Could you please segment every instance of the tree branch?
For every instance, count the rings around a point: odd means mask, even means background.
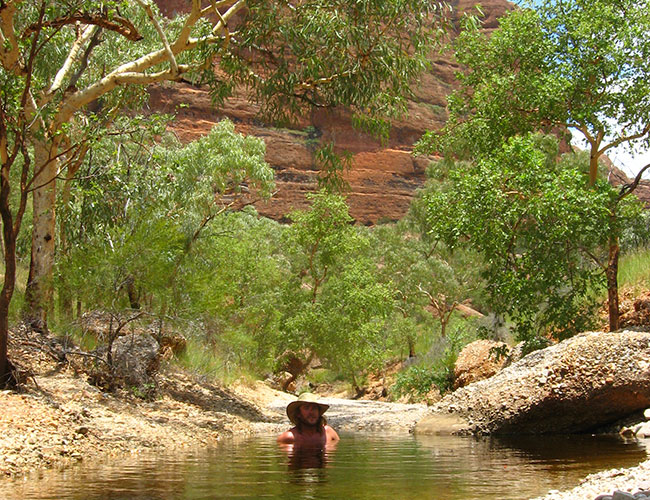
[[[15,71],[16,66],[20,56],[19,46],[14,27],[13,21],[15,17],[17,6],[16,0],[10,0],[4,2],[0,8],[0,59],[4,68],[11,71]]]
[[[225,30],[225,41],[224,48],[227,48],[229,45],[231,36],[230,32],[227,27],[227,21],[223,17],[218,9],[217,1],[211,0],[211,4],[212,10],[219,19],[219,23],[216,24],[212,31],[213,34],[217,34],[220,28]]]
[[[645,126],[640,132],[627,136],[622,136],[612,142],[608,144],[600,150],[598,152],[599,156],[608,150],[626,142],[630,142],[643,137],[647,135],[650,131],[650,122],[645,125]]]
[[[179,65],[176,71],[169,69],[154,73],[126,72],[115,75],[115,81],[117,85],[124,85],[129,84],[144,85],[164,81],[175,80],[182,74],[186,73],[191,70],[194,66],[183,65]]]
[[[98,26],[117,33],[132,41],[139,41],[143,38],[132,23],[127,19],[117,16],[111,16],[111,20],[104,13],[81,13],[59,18],[49,21],[39,23],[35,23],[26,28],[21,37],[26,38],[32,33],[48,27],[57,28],[67,25],[76,24],[93,25]]]
[[[622,186],[618,196],[617,201],[620,201],[627,196],[633,192],[638,186],[640,182],[642,176],[644,172],[650,168],[650,164],[647,164],[638,172],[633,182]]]
[[[88,25],[77,38],[73,44],[64,63],[57,73],[49,89],[44,92],[45,102],[40,102],[41,106],[51,99],[54,93],[58,91],[62,86],[65,79],[71,72],[74,65],[80,57],[83,46],[91,40],[97,27],[92,25]]]
[[[88,66],[88,61],[91,53],[94,48],[101,43],[100,35],[103,29],[99,28],[95,30],[95,31],[91,40],[87,47],[81,60],[80,66],[76,73],[72,76],[68,85],[68,89],[73,89],[76,85],[79,79]]]
[[[61,107],[54,124],[55,131],[60,125],[68,121],[73,114],[87,104],[110,91],[119,85],[128,84],[145,84],[175,79],[181,74],[195,68],[191,66],[179,66],[179,73],[175,74],[171,71],[163,71],[153,74],[147,75],[144,71],[164,62],[168,57],[167,49],[163,48],[149,53],[134,61],[127,62],[116,68],[103,78],[92,85],[68,97]],[[193,0],[191,11],[175,42],[171,43],[170,48],[174,55],[193,49],[200,43],[216,43],[221,41],[222,37],[212,36],[201,38],[190,38],[192,28],[203,15],[200,0]],[[245,0],[238,0],[223,16],[224,22],[228,20],[246,5]]]
[[[179,74],[179,68],[174,54],[170,46],[167,38],[159,23],[155,17],[150,4],[142,0],[135,0],[144,10],[157,31],[169,59],[172,74],[177,75]]]

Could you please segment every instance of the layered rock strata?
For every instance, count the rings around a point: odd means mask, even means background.
[[[321,145],[333,142],[339,151],[346,150],[352,154],[351,170],[345,176],[350,187],[348,198],[351,214],[359,224],[373,224],[379,221],[396,220],[404,216],[415,192],[425,182],[425,170],[433,158],[412,156],[413,145],[425,131],[439,129],[447,120],[446,97],[455,85],[455,72],[459,69],[450,53],[432,55],[432,69],[413,84],[413,95],[408,104],[408,117],[393,121],[390,139],[386,145],[376,139],[351,127],[348,113],[343,109],[318,110],[287,129],[275,128],[270,124],[259,120],[258,109],[241,89],[220,108],[213,108],[208,90],[181,83],[152,87],[149,110],[177,114],[171,128],[184,143],[206,134],[219,119],[228,118],[234,122],[239,132],[263,138],[267,148],[266,161],[275,169],[277,192],[270,201],[255,203],[260,214],[283,221],[291,210],[306,208],[308,204],[304,194],[317,190],[318,170],[313,158],[313,151]],[[498,19],[513,5],[505,0],[486,0],[481,2],[484,27],[488,31],[498,27]],[[163,14],[170,17],[187,12],[187,2],[183,0],[155,0]],[[452,6],[456,17],[473,8],[477,2],[473,0],[453,0],[446,3]],[[616,185],[632,182],[620,170],[614,169],[610,180]],[[637,191],[640,198],[650,200],[650,181],[644,181]]]

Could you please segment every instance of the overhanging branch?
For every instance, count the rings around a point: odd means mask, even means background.
[[[103,14],[97,14],[81,13],[59,18],[49,21],[30,25],[23,33],[22,38],[26,38],[33,33],[44,28],[59,28],[66,25],[73,25],[78,23],[88,25],[95,25],[117,33],[132,41],[138,41],[144,38],[129,20],[118,16],[113,16],[109,19]]]

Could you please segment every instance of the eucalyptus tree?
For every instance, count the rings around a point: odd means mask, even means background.
[[[194,284],[188,282],[187,269],[195,269],[197,262],[191,262],[198,250],[205,260],[221,234],[225,237],[230,233],[213,228],[220,216],[249,202],[252,196],[269,197],[274,186],[272,169],[264,162],[265,147],[261,139],[234,133],[234,124],[224,119],[205,136],[184,146],[176,142],[153,145],[146,156],[130,155],[124,152],[121,144],[108,139],[103,155],[93,161],[106,162],[112,168],[101,177],[88,176],[72,190],[67,213],[67,231],[72,249],[60,258],[57,283],[61,295],[75,294],[84,299],[88,306],[106,309],[123,308],[140,308],[140,296],[148,296],[148,312],[164,318],[170,310],[181,310],[188,306],[186,298]],[[214,276],[203,269],[195,275],[197,283],[207,275]],[[88,206],[93,214],[92,218],[87,216]],[[102,281],[108,285],[100,291]]]
[[[450,152],[465,157],[480,156],[497,150],[505,139],[516,134],[541,130],[568,138],[565,132],[569,130],[586,141],[589,152],[589,185],[596,185],[599,159],[616,147],[627,146],[633,151],[639,146],[650,147],[650,37],[650,3],[646,0],[624,0],[613,2],[593,0],[545,0],[534,8],[514,9],[500,19],[499,27],[488,36],[480,31],[479,24],[470,19],[455,42],[455,56],[463,69],[459,75],[460,88],[449,97],[450,120],[441,131],[427,133],[420,144],[420,150]],[[610,329],[618,329],[618,287],[617,278],[619,247],[617,234],[612,233],[608,243],[610,260],[607,269]],[[638,165],[638,177],[619,194],[622,199],[637,186],[642,172],[650,166]]]
[[[498,150],[472,163],[458,164],[450,172],[450,181],[447,188],[428,193],[424,199],[431,233],[451,246],[469,246],[480,254],[484,262],[483,275],[485,279],[491,309],[500,314],[506,314],[515,321],[518,338],[527,342],[528,349],[539,347],[547,337],[562,339],[593,326],[598,290],[603,281],[599,252],[612,233],[619,234],[621,227],[611,227],[611,204],[619,203],[617,222],[621,226],[638,215],[641,206],[631,202],[617,203],[618,192],[603,179],[597,179],[593,187],[588,187],[585,175],[573,154],[566,155],[561,161],[557,162],[557,144],[553,138],[526,136],[512,138]]]
[[[291,278],[286,285],[284,302],[286,309],[284,323],[285,349],[289,350],[293,356],[304,358],[301,364],[306,367],[316,353],[314,340],[324,328],[319,301],[323,288],[342,259],[353,250],[354,231],[351,225],[353,221],[344,198],[321,190],[317,193],[306,195],[311,204],[310,209],[295,211],[290,214],[291,226],[285,234],[287,254],[291,270]]]
[[[33,322],[46,327],[46,313],[51,297],[51,280],[56,236],[55,209],[58,179],[88,151],[90,132],[107,126],[127,104],[142,105],[146,85],[184,79],[209,86],[217,105],[238,86],[249,89],[251,98],[261,103],[261,111],[270,118],[286,120],[314,106],[351,106],[359,125],[380,127],[382,122],[371,120],[391,109],[403,108],[409,82],[426,66],[426,56],[439,29],[443,8],[432,0],[367,0],[356,2],[329,0],[291,2],[263,0],[191,0],[188,13],[172,20],[164,19],[151,0],[121,1],[6,0],[0,3],[0,58],[3,116],[0,141],[5,196],[10,187],[8,171],[14,165],[28,165],[19,189],[33,193],[34,217],[29,285],[29,316]],[[0,298],[0,374],[6,371],[7,306],[13,292],[13,278],[5,279],[5,291]],[[24,203],[16,207],[4,207],[3,234],[9,236],[5,245],[12,246],[9,228],[14,232]]]
[[[251,205],[237,212],[228,212],[215,219],[210,228],[195,244],[193,255],[187,259],[183,268],[182,285],[189,299],[181,302],[185,309],[182,313],[185,318],[201,320],[202,344],[205,350],[214,349],[214,353],[226,369],[241,368],[261,376],[270,372],[275,366],[279,334],[283,309],[282,289],[290,275],[284,249],[283,234],[288,228],[268,218],[259,216]]]
[[[386,358],[393,341],[387,334],[387,322],[393,307],[391,288],[377,280],[374,262],[358,255],[354,257],[347,256],[336,274],[331,277],[318,302],[321,319],[314,344],[317,354],[351,382],[358,395],[362,393],[362,376],[373,370],[379,369]]]
[[[286,230],[287,252],[291,265],[291,272],[285,287],[284,312],[281,322],[279,353],[286,350],[302,361],[301,365],[306,368],[313,357],[317,356],[324,362],[337,369],[353,383],[356,389],[360,390],[359,374],[376,365],[385,355],[388,343],[385,333],[385,322],[393,305],[389,286],[377,280],[375,263],[368,257],[368,239],[353,227],[344,197],[321,192],[309,196],[312,205],[309,210],[291,213],[292,225]]]
[[[396,224],[378,226],[372,230],[372,254],[377,264],[376,275],[393,290],[395,316],[392,325],[401,341],[406,341],[409,357],[416,357],[416,342],[423,328],[433,330],[432,320],[438,324],[440,337],[444,340],[447,335],[447,329],[454,313],[462,302],[471,298],[477,285],[479,265],[477,265],[478,257],[467,261],[468,253],[460,249],[451,252],[441,241],[432,240],[427,233],[430,229],[427,223],[418,224],[413,207],[421,204],[420,199],[433,188],[427,186],[419,192],[406,219]],[[426,227],[424,231],[420,232],[420,227]]]

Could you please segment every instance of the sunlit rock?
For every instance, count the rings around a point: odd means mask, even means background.
[[[544,349],[532,353],[488,379],[473,383],[446,396],[432,408],[436,413],[457,415],[472,423],[477,433],[557,433],[590,431],[650,407],[650,332],[618,332],[594,332],[584,333]]]
[[[458,388],[463,387],[471,383],[491,377],[500,371],[505,364],[509,353],[509,349],[506,343],[487,340],[477,340],[465,346],[459,354],[454,367],[454,388]]]

